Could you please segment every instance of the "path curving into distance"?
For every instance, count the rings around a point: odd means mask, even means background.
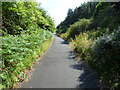
[[[59,37],[55,35],[55,40],[52,45],[48,50],[45,55],[40,59],[42,59],[38,65],[37,63],[34,67],[35,71],[34,69],[31,79],[26,83],[25,82],[23,83],[21,88],[98,88],[99,86],[98,82],[94,74],[94,73],[91,72],[86,65],[81,62],[79,62],[75,60],[75,56],[69,46],[64,40]]]

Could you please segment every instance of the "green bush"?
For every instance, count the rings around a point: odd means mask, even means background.
[[[102,80],[106,82],[105,83],[111,87],[116,87],[120,86],[120,68],[119,70],[120,66],[120,30],[115,30],[111,35],[105,34],[104,36],[100,37],[95,41],[93,46],[92,49],[91,57],[88,60],[91,65],[95,70]]]
[[[40,55],[46,50],[53,39],[53,34],[51,32],[38,29],[37,31],[32,31],[31,34],[27,34],[23,32],[22,33],[21,35],[7,35],[3,37],[0,37],[0,38],[2,41],[2,46],[1,44],[2,50],[1,48],[2,54],[2,60],[0,60],[0,61],[2,64],[2,74],[0,75],[2,79],[2,82],[3,88],[10,88],[15,86],[18,81],[22,78],[26,78],[27,77],[24,72],[31,67],[33,63],[39,55]]]
[[[96,31],[89,31],[85,33],[81,33],[79,36],[75,36],[75,40],[71,39],[71,42],[73,50],[79,55],[80,60],[85,60],[96,72],[96,73],[105,84],[109,87],[119,87],[120,85],[120,69],[119,71],[120,65],[120,33],[120,29],[118,30],[113,30],[115,31],[111,33],[108,29],[108,32],[98,30]]]
[[[3,27],[2,32],[3,30],[3,34],[4,36],[4,32],[5,32],[12,35],[19,35],[23,30],[25,31],[29,30],[30,31],[34,31],[38,28],[40,27],[41,29],[48,30],[52,32],[56,31],[55,30],[55,25],[51,17],[47,15],[45,10],[43,10],[40,6],[38,9],[38,3],[34,2],[2,2],[2,25]]]
[[[90,22],[90,20],[88,19],[78,19],[80,20],[76,22],[68,28],[68,31],[66,32],[68,36],[67,37],[68,39],[73,38],[76,36],[74,35],[78,35],[82,32],[85,32],[86,31],[88,26]]]
[[[2,27],[3,25],[2,31],[3,37],[0,37],[1,43],[2,41],[1,45],[0,52],[2,56],[0,58],[0,72],[1,72],[1,70],[2,68],[2,73],[1,73],[0,74],[1,79],[2,77],[2,84],[0,84],[0,89],[5,88],[13,88],[16,84],[18,82],[27,78],[26,70],[27,70],[31,69],[34,62],[35,61],[36,61],[39,56],[43,54],[43,53],[48,47],[53,39],[53,36],[52,31],[53,33],[56,29],[53,21],[51,17],[47,15],[46,11],[40,7],[38,9],[39,4],[35,2],[34,1],[32,2],[2,2]],[[23,1],[25,0],[21,0]]]
[[[66,41],[67,39],[67,34],[65,33],[63,33],[59,36],[62,38]]]
[[[114,29],[118,28],[120,23],[120,17],[119,19],[120,15],[120,11],[119,9],[118,11],[120,2],[112,3],[114,2],[99,2],[99,3],[96,7],[95,13],[94,14],[92,18],[92,22],[90,26],[92,30],[93,28],[96,29],[98,28],[96,27],[101,27],[103,29],[104,28],[108,28],[112,31]],[[118,3],[118,7],[117,5]]]
[[[108,30],[104,29],[102,29],[99,27],[98,26],[97,30],[93,30],[85,32],[88,34],[88,39],[90,39],[95,40],[101,36],[102,36],[106,33],[108,33],[109,34],[110,33],[108,28]]]
[[[73,50],[78,53],[81,59],[84,60],[90,55],[91,50],[92,40],[89,40],[88,38],[88,34],[84,33],[81,33],[79,36],[75,36],[75,37],[74,41],[73,38],[71,43],[73,47]]]
[[[86,62],[92,66],[102,81],[104,81],[106,82],[104,83],[110,87],[120,87],[120,58],[119,60],[120,52],[120,28],[118,31],[117,29],[120,25],[120,2],[101,2],[92,4],[97,7],[93,10],[94,14],[90,19],[82,19],[81,17],[78,18],[81,18],[80,20],[75,22],[72,18],[76,17],[76,15],[73,16],[75,17],[70,17],[71,19],[67,19],[67,18],[62,22],[57,27],[61,35],[60,36],[66,40],[69,41],[71,40],[71,42],[73,46],[74,51],[78,53],[81,59],[82,60],[86,60]],[[78,9],[81,11],[79,11],[80,15],[79,16],[83,15],[82,12],[86,11],[89,7],[87,7],[85,8],[83,4],[83,8],[84,11],[81,10],[83,9]],[[71,24],[68,22],[66,22],[70,20],[73,21]],[[61,34],[61,32],[63,33],[65,34]],[[83,17],[87,15],[83,14],[85,15]],[[94,11],[95,9],[95,13]],[[67,28],[66,26],[67,24]],[[66,31],[67,29],[67,33]],[[91,8],[91,5],[90,6]],[[115,29],[117,30],[114,30]]]

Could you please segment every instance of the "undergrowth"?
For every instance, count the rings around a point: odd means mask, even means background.
[[[79,54],[80,60],[84,60],[87,63],[94,69],[96,73],[99,77],[100,81],[101,81],[110,88],[115,88],[120,86],[120,69],[119,71],[120,65],[120,61],[119,57],[120,53],[120,30],[118,29],[119,30],[114,30],[111,34],[106,32],[107,33],[101,33],[99,37],[97,35],[99,31],[99,30],[95,32],[91,33],[90,32],[82,33],[78,36],[76,36],[74,40],[72,39],[71,38],[71,43],[73,47],[73,50]],[[93,37],[95,39],[93,39],[89,37]]]
[[[11,88],[15,86],[18,81],[19,83],[20,79],[24,79],[27,78],[27,74],[26,76],[25,73],[26,70],[31,68],[33,64],[37,59],[48,47],[53,39],[53,34],[51,32],[42,30],[37,30],[39,31],[34,31],[30,34],[23,33],[20,35],[10,35],[6,34],[4,37],[0,37],[0,38],[2,41],[2,46],[1,44],[2,49],[0,50],[2,53],[2,61],[1,59],[0,64],[2,64],[2,72],[0,76],[1,76],[2,80],[2,85],[0,85],[1,87],[6,88]]]

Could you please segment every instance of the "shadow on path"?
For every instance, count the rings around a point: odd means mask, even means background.
[[[61,44],[69,44],[65,41],[62,41]]]
[[[66,52],[68,53],[68,57],[67,58],[71,60],[76,59],[77,55],[74,54],[74,51],[71,50],[71,51]]]
[[[79,61],[78,63],[74,63],[76,64],[69,66],[72,68],[80,71],[81,72],[79,77],[78,80],[80,84],[75,88],[100,88],[100,85],[94,72],[93,72],[85,65],[84,61]],[[68,52],[69,56],[68,54],[68,59],[73,60],[75,60],[77,56],[76,54],[75,56],[73,51],[70,51]]]
[[[89,70],[81,61],[80,64],[76,64],[69,67],[71,67],[78,70],[82,71],[82,73],[79,77],[78,80],[80,83],[81,84],[76,87],[79,88],[99,88],[100,85],[99,84],[94,73]]]
[[[55,35],[54,41],[52,45],[48,50],[46,54],[40,59],[42,59],[41,62],[34,67],[35,70],[32,75],[31,79],[29,79],[29,82],[25,83],[22,84],[22,88],[56,88],[98,88],[99,86],[96,77],[92,71],[91,73],[87,65],[85,65],[82,61],[78,62],[76,59],[77,55],[72,51],[67,43],[62,39]]]

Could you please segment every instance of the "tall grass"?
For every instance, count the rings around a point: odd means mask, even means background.
[[[88,34],[84,33],[81,33],[79,36],[75,36],[75,37],[74,41],[72,38],[71,40],[73,41],[71,43],[74,51],[78,53],[81,59],[84,60],[88,57],[91,51],[92,40],[90,39],[88,39]]]

